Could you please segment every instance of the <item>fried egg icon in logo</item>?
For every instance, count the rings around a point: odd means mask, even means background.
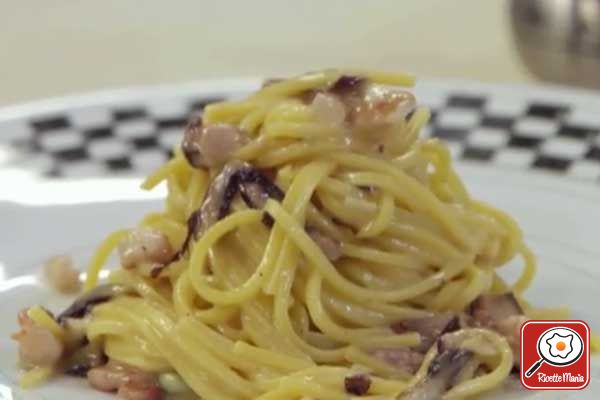
[[[545,363],[555,366],[562,367],[570,365],[580,359],[584,352],[584,342],[581,336],[575,331],[569,328],[563,327],[556,327],[547,330],[540,336],[537,343],[538,353],[540,358],[526,370],[525,377],[529,378]]]
[[[549,352],[552,357],[557,357],[565,359],[573,352],[573,334],[567,334],[563,336],[556,331],[552,336],[546,339],[546,342],[549,346]]]

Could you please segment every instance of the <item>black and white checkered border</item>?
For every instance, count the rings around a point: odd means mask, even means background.
[[[165,161],[181,138],[183,129],[192,113],[201,112],[206,104],[231,97],[231,93],[224,92],[219,95],[198,93],[193,96],[172,97],[163,101],[141,97],[135,102],[107,104],[85,107],[67,108],[48,114],[38,115],[34,113],[14,119],[0,119],[0,146],[4,146],[4,167],[11,166],[32,170],[47,176],[62,177],[99,176],[109,174],[146,174]],[[422,104],[431,108],[433,117],[424,134],[446,139],[454,157],[462,161],[528,170],[537,170],[600,182],[600,114],[583,109],[573,102],[518,98],[497,98],[493,91],[474,93],[459,86],[438,90],[430,84],[426,91],[417,89],[417,97]]]
[[[190,116],[201,111],[207,103],[224,99],[212,96],[182,101],[176,99],[152,104],[123,105],[77,108],[42,116],[35,115],[10,121],[0,122],[0,131],[3,139],[16,154],[9,164],[36,171],[46,176],[68,177],[99,176],[118,173],[146,174],[169,158],[173,149],[181,139],[183,130]]]
[[[516,104],[507,108],[496,107],[485,97],[456,93],[448,96],[440,107],[433,107],[431,123],[427,128],[427,134],[447,140],[454,157],[461,160],[492,164],[514,168],[538,170],[593,180],[600,182],[600,116],[583,114],[567,104],[544,102],[530,102],[526,104]]]

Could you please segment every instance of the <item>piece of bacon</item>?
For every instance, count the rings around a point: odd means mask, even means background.
[[[379,360],[383,361],[399,370],[406,372],[408,374],[412,375],[418,370],[422,363],[424,358],[424,354],[418,351],[404,347],[397,347],[393,348],[378,348],[371,351],[371,355]]]
[[[208,168],[223,165],[231,159],[235,152],[249,142],[249,137],[237,127],[233,125],[220,123],[218,124],[204,124],[201,117],[194,117],[185,129],[182,145],[182,151],[191,166],[198,168]]]
[[[493,295],[488,294],[479,296],[469,307],[475,325],[495,330],[506,338],[513,351],[515,367],[519,367],[520,361],[520,331],[521,327],[528,319],[524,314],[522,309],[513,293],[507,293],[503,294]]]
[[[57,255],[48,259],[44,264],[44,273],[50,285],[60,293],[69,294],[77,292],[80,288],[79,271],[74,268],[72,258],[66,255]]]
[[[112,392],[116,391],[119,398],[130,400],[158,400],[162,399],[164,394],[158,385],[156,374],[143,372],[136,368],[123,364],[112,361],[110,361],[105,365],[90,369],[87,375],[88,383],[97,390],[107,392]]]
[[[173,256],[173,251],[168,239],[163,233],[155,229],[147,228],[135,228],[128,233],[120,242],[118,248],[122,267],[126,269],[131,269],[143,263],[150,264],[163,264],[169,261]]]
[[[18,315],[18,320],[21,330],[10,337],[19,343],[19,354],[21,361],[24,365],[29,367],[38,366],[51,366],[57,363],[61,358],[64,352],[64,346],[60,340],[56,338],[52,332],[46,327],[34,324],[27,314],[27,310],[22,310]]]
[[[485,327],[492,327],[509,317],[517,315],[523,315],[523,311],[513,293],[506,293],[504,294],[492,295],[488,294],[480,296],[472,302],[469,308],[470,313],[478,324]]]
[[[340,259],[342,256],[341,244],[337,240],[330,237],[325,234],[319,230],[315,228],[311,227],[307,227],[306,231],[314,242],[315,242],[330,261],[334,262]]]
[[[397,333],[418,332],[421,338],[421,344],[416,348],[418,351],[425,352],[430,348],[441,335],[448,332],[454,331],[460,328],[460,323],[457,315],[449,312],[445,312],[426,317],[399,321],[391,325],[392,330]]]

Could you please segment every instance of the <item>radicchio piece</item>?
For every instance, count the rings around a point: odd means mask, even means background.
[[[366,374],[358,374],[354,375],[345,377],[344,381],[345,391],[349,394],[360,396],[367,394],[371,384],[371,378]]]
[[[77,364],[67,368],[64,372],[64,374],[70,376],[78,378],[86,378],[88,372],[92,367],[88,365],[84,364]]]
[[[84,294],[76,299],[69,307],[58,316],[57,321],[61,323],[68,318],[83,318],[98,304],[109,301],[113,298],[130,292],[129,288],[122,285],[105,284],[103,285],[99,285],[89,292]]]
[[[151,278],[158,278],[162,272],[168,265],[181,259],[187,250],[189,246],[191,241],[197,239],[197,233],[199,232],[202,222],[201,209],[196,209],[190,216],[187,221],[187,233],[185,238],[181,246],[174,254],[172,258],[169,262],[165,264],[159,265],[152,269],[150,273]]]
[[[243,193],[242,198],[250,208],[261,208],[268,197],[278,200],[282,200],[284,196],[284,192],[277,186],[264,174],[254,167],[244,162],[231,176],[227,184],[221,204],[220,203],[218,218],[219,220],[225,217],[229,212],[233,199],[238,192]],[[263,196],[264,201],[260,205],[261,201],[256,195],[250,196],[250,186],[255,189],[260,188],[266,196]]]
[[[96,367],[106,364],[108,360],[107,356],[99,349],[91,348],[89,344],[87,346],[80,349],[66,361],[67,366],[64,372],[67,375],[77,377],[85,378],[89,370]]]
[[[184,131],[184,137],[181,144],[182,151],[191,166],[201,166],[203,163],[202,156],[197,144],[202,134],[202,127],[203,123],[201,115],[193,115]]]
[[[197,238],[212,225],[229,214],[233,199],[239,192],[248,207],[257,209],[262,208],[268,198],[283,200],[284,192],[270,180],[268,176],[248,163],[232,162],[225,166],[221,172],[213,181],[200,208],[193,212],[188,219],[187,223],[188,233],[181,247],[176,253],[171,262],[176,261],[182,257],[189,247],[192,240]],[[268,226],[272,225],[272,218],[266,213],[263,222]],[[153,276],[158,276],[165,266],[161,266],[157,272],[153,271]]]
[[[283,81],[285,80],[282,78],[268,78],[263,81],[261,88],[264,88]]]
[[[255,208],[262,208],[266,202],[269,197],[268,193],[262,189],[260,185],[256,183],[248,183],[240,186],[240,194],[242,198],[248,207]]]
[[[301,92],[296,96],[305,104],[311,104],[315,98],[320,93],[329,93],[336,96],[343,101],[344,100],[353,97],[362,97],[361,94],[365,89],[367,81],[365,78],[349,75],[342,75],[327,88],[325,89],[308,89]]]
[[[366,79],[361,77],[350,75],[341,75],[328,89],[329,92],[343,97],[352,94],[356,93],[360,91],[364,88],[364,84],[366,83]]]

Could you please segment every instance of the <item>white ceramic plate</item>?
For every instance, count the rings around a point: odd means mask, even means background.
[[[0,111],[0,236],[0,399],[108,399],[113,397],[89,390],[83,380],[60,378],[41,388],[24,392],[15,387],[17,348],[7,336],[16,329],[15,317],[19,309],[28,304],[41,303],[57,311],[71,300],[49,292],[38,278],[40,264],[47,256],[58,253],[71,253],[82,268],[95,245],[111,230],[134,225],[147,211],[159,209],[161,192],[148,195],[137,190],[141,177],[153,165],[134,162],[142,153],[163,154],[152,161],[156,164],[164,158],[163,141],[168,129],[179,130],[173,121],[188,113],[189,108],[172,106],[193,99],[237,95],[256,86],[257,80],[213,82],[165,88],[143,89],[49,101]],[[597,332],[600,328],[600,314],[596,309],[600,296],[597,287],[600,283],[598,232],[600,220],[600,162],[595,156],[600,121],[592,111],[600,102],[594,94],[551,88],[509,87],[460,82],[430,81],[417,89],[437,109],[435,124],[429,129],[440,131],[452,140],[451,147],[458,159],[458,167],[473,195],[505,209],[519,220],[528,241],[539,258],[540,270],[527,298],[536,304],[547,306],[570,305],[574,318],[583,319]],[[597,399],[600,395],[600,359],[592,362],[592,381],[586,390],[574,392],[529,392],[513,381],[490,398],[500,399]],[[89,134],[109,124],[113,132]],[[509,277],[516,273],[514,266],[507,266],[505,273]],[[559,104],[538,103],[550,96]],[[96,140],[101,140],[104,153],[97,150]],[[148,121],[155,121],[154,130],[148,129]],[[156,123],[170,119],[173,125]],[[70,151],[80,157],[64,157]],[[115,143],[125,143],[125,150],[119,148]],[[79,151],[82,146],[86,148],[84,158]],[[47,172],[59,178],[45,178]],[[47,139],[50,134],[63,139]],[[72,175],[70,167],[80,169]],[[56,119],[66,115],[67,122]]]

